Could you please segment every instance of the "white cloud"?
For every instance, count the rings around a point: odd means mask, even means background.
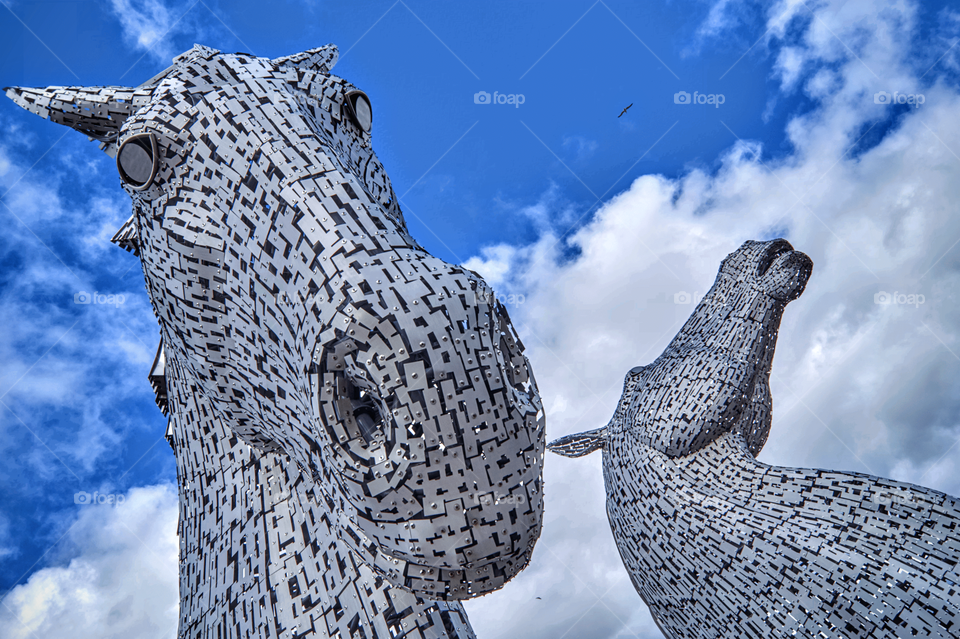
[[[960,32],[960,11],[945,6],[938,16],[938,29],[934,42],[945,52],[941,55],[938,48],[930,52],[931,66],[941,65],[955,71],[960,71]]]
[[[779,52],[775,64],[775,70],[781,80],[781,89],[785,91],[792,90],[800,76],[804,59],[803,51],[796,47],[783,47]]]
[[[122,194],[105,197],[96,193],[69,191],[76,184],[87,184],[88,164],[72,160],[73,147],[96,153],[80,136],[60,140],[57,149],[65,159],[57,161],[57,170],[29,169],[31,163],[5,137],[0,144],[0,192],[5,192],[1,209],[9,216],[16,215],[0,242],[0,252],[16,276],[5,277],[0,295],[0,388],[6,417],[0,424],[0,455],[16,455],[17,463],[0,470],[4,480],[27,470],[43,478],[94,472],[104,460],[116,460],[122,434],[138,426],[128,420],[117,421],[116,403],[150,395],[146,377],[158,340],[158,331],[135,259],[109,243],[108,229],[117,227],[129,209],[129,200]],[[125,295],[122,304],[74,304],[79,292]],[[25,454],[18,449],[26,439],[32,447]],[[46,149],[30,149],[31,156],[41,155]]]
[[[525,211],[541,228],[540,240],[527,246],[491,246],[467,262],[502,292],[524,293],[524,302],[509,309],[531,357],[544,398],[550,438],[602,426],[612,414],[626,370],[655,358],[693,308],[673,303],[676,292],[706,292],[723,257],[745,240],[784,234],[816,263],[808,289],[786,312],[774,367],[774,428],[760,459],[770,463],[871,472],[959,494],[960,416],[960,302],[954,293],[960,281],[960,217],[955,214],[960,195],[960,95],[940,83],[925,87],[926,104],[908,113],[878,146],[858,155],[848,152],[863,130],[890,110],[873,102],[874,92],[918,88],[920,75],[907,58],[916,5],[895,2],[879,13],[871,2],[822,3],[812,16],[804,4],[791,0],[769,10],[770,46],[777,47],[791,28],[804,31],[776,68],[784,88],[802,87],[819,107],[787,124],[793,154],[768,165],[761,164],[758,144],[738,143],[729,150],[715,176],[696,170],[676,180],[647,174],[609,202],[570,241],[579,256],[563,260],[558,239],[573,218],[553,189]],[[529,568],[501,591],[466,604],[478,636],[489,639],[660,637],[626,575],[607,526],[599,455],[577,460],[547,456],[545,528]],[[154,538],[147,521],[175,521],[174,491],[154,487],[95,524],[84,511],[76,559],[67,566],[40,570],[4,601],[26,624],[38,624],[38,636],[51,636],[68,614],[88,636],[142,636],[102,610],[133,611],[161,633],[163,620],[175,619],[176,540]],[[154,566],[151,551],[117,531],[116,520],[134,502],[142,505],[127,522],[165,561]],[[914,306],[874,304],[878,292],[923,293],[925,302]],[[0,608],[0,635],[16,637],[23,629]],[[149,579],[134,587],[131,582],[137,562],[147,562]],[[135,360],[144,357],[128,339],[119,346]],[[70,608],[77,600],[104,603],[98,607]]]
[[[960,278],[960,220],[955,211],[960,197],[960,95],[938,84],[923,89],[927,103],[907,114],[879,145],[858,156],[846,152],[869,125],[885,116],[887,107],[874,104],[873,93],[880,89],[909,91],[919,84],[907,57],[915,6],[899,2],[878,13],[874,4],[852,2],[838,8],[823,4],[812,18],[802,5],[793,4],[807,30],[800,46],[780,55],[778,69],[785,91],[802,82],[819,107],[787,125],[796,153],[765,166],[759,160],[757,145],[737,144],[726,154],[716,176],[695,171],[677,180],[644,175],[600,210],[593,221],[572,237],[579,258],[560,262],[555,243],[563,225],[528,246],[498,246],[469,261],[469,266],[511,290],[525,292],[525,303],[509,309],[531,357],[544,398],[550,438],[602,426],[612,415],[627,369],[654,360],[693,308],[673,303],[674,292],[706,292],[723,257],[745,241],[783,234],[815,260],[814,272],[805,294],[786,310],[774,365],[774,427],[761,459],[769,463],[869,472],[959,494],[960,432],[960,301],[955,294]],[[490,639],[513,637],[575,637],[661,636],[626,577],[606,522],[599,454],[579,461],[547,455],[545,528],[530,568],[501,591],[466,605],[478,635]],[[924,294],[922,305],[877,305],[875,293]],[[785,5],[770,13],[772,30]]]
[[[0,512],[0,561],[10,557],[18,556],[19,552],[16,547],[10,531],[10,521],[8,517]]]
[[[728,10],[731,4],[730,0],[716,0],[712,5],[704,22],[698,27],[697,36],[701,38],[715,37],[736,24],[735,18],[731,16]]]
[[[572,151],[574,162],[582,162],[589,159],[598,148],[598,143],[594,140],[578,135],[565,136],[562,143],[564,148]]]
[[[178,587],[177,494],[174,486],[161,485],[132,489],[120,505],[81,506],[78,518],[61,543],[74,546],[78,551],[66,565],[43,568],[32,574],[26,583],[16,586],[2,601],[0,608],[0,636],[11,639],[25,639],[39,637],[70,637],[74,639],[100,639],[136,637],[140,639],[173,639],[176,635],[178,616]]]
[[[196,2],[190,3],[182,2],[175,5],[169,5],[160,0],[110,0],[111,6],[122,27],[125,40],[136,50],[150,54],[159,62],[169,64],[173,57],[181,52],[174,43],[174,37],[188,29],[183,17],[195,8]]]
[[[754,9],[750,4],[732,2],[728,0],[710,0],[707,14],[697,27],[690,42],[681,53],[682,57],[699,56],[703,50],[723,37],[735,37],[734,30],[742,24],[744,15]],[[744,44],[745,50],[750,44]]]

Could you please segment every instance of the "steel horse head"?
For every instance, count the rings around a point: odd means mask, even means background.
[[[276,609],[295,603],[282,627],[317,625],[310,607],[365,609],[352,623],[404,617],[396,604],[354,605],[332,584],[345,580],[343,562],[356,565],[354,600],[390,590],[429,611],[462,611],[457,604],[430,604],[469,598],[501,587],[527,564],[541,528],[544,421],[539,394],[523,349],[504,308],[477,274],[431,256],[410,237],[391,184],[371,145],[372,107],[365,93],[330,72],[338,56],[334,45],[272,60],[197,46],[174,59],[174,65],[138,87],[9,88],[5,91],[19,106],[88,135],[116,160],[121,183],[133,202],[133,214],[113,240],[139,256],[153,308],[161,324],[161,348],[152,378],[161,404],[170,414],[168,437],[177,455],[181,502],[181,636],[195,636],[239,593],[268,593]],[[288,513],[292,548],[246,524],[278,509]],[[336,549],[339,565],[314,547],[316,570],[297,565],[317,539]],[[261,557],[255,545],[275,546],[281,557]],[[237,551],[249,559],[238,569]]]

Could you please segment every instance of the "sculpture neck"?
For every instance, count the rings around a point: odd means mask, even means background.
[[[637,434],[636,441],[672,456],[684,456],[697,451],[733,428],[744,432],[753,452],[757,452],[765,439],[769,420],[769,411],[759,411],[753,400],[759,388],[762,397],[766,390],[780,321],[785,304],[749,287],[731,290],[719,287],[719,279],[661,356],[643,370],[643,376],[624,391],[620,411],[636,417],[611,428],[612,434],[626,429]]]

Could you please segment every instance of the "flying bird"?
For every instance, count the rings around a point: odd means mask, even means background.
[[[626,114],[629,109],[630,108],[634,105],[633,104],[632,102],[631,104],[624,108],[620,114],[619,113],[618,118],[624,116],[622,115]]]

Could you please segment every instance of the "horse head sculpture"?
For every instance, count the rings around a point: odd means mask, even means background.
[[[116,160],[119,176],[133,203],[133,214],[113,240],[140,257],[149,296],[161,326],[161,348],[152,378],[171,419],[168,436],[177,456],[181,501],[181,597],[195,597],[181,607],[181,634],[206,626],[196,619],[230,603],[230,584],[250,577],[226,574],[204,554],[234,557],[254,541],[235,536],[248,514],[236,505],[237,494],[257,517],[282,502],[303,532],[294,550],[298,555],[319,538],[337,549],[339,568],[317,561],[318,598],[331,607],[349,605],[332,584],[343,579],[343,556],[356,563],[360,620],[383,617],[386,606],[367,604],[383,582],[433,601],[456,601],[498,589],[527,564],[541,527],[544,421],[539,394],[521,343],[505,310],[479,275],[431,256],[410,237],[391,184],[371,145],[373,114],[369,96],[330,72],[338,56],[332,45],[272,60],[197,46],[174,59],[174,65],[138,87],[7,88],[5,93],[23,108],[88,135]],[[263,592],[288,591],[305,613],[317,600],[302,602],[311,577],[287,588],[292,570],[284,567],[283,589],[259,583]],[[272,579],[275,557],[265,560],[256,579]],[[231,509],[211,517],[210,497]],[[272,477],[273,489],[265,489],[256,472]],[[199,604],[194,595],[207,588],[209,600]],[[421,614],[412,608],[399,617]]]
[[[887,639],[910,636],[956,637],[960,615],[960,509],[954,497],[922,487],[863,474],[770,466],[755,460],[770,432],[773,405],[768,383],[781,319],[786,305],[803,294],[813,262],[783,239],[746,243],[723,261],[715,283],[669,346],[654,362],[628,371],[618,409],[604,428],[559,439],[548,447],[558,454],[575,458],[602,449],[607,513],[620,554],[633,583],[666,637],[695,639],[788,637],[833,637]]]

